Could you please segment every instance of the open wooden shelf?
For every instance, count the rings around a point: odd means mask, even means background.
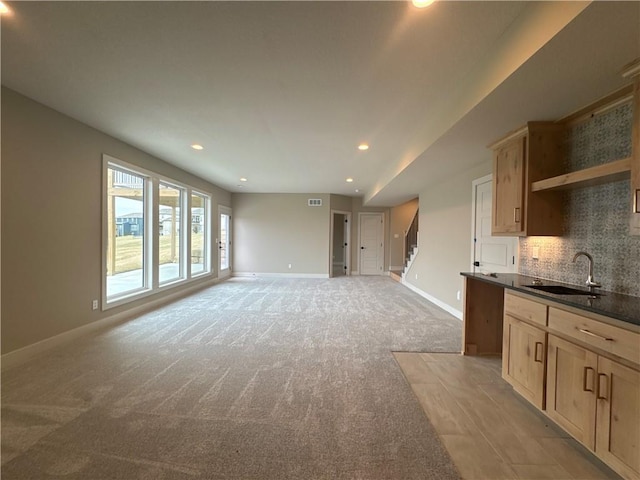
[[[568,189],[596,185],[630,178],[631,164],[631,157],[615,161],[581,170],[534,182],[531,185],[531,191],[535,192]]]

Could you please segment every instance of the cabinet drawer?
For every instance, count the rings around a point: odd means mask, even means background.
[[[640,333],[627,330],[550,306],[549,311],[549,328],[590,345],[638,364],[640,364]]]
[[[547,306],[538,302],[514,295],[506,290],[505,292],[504,311],[509,314],[517,318],[544,326],[547,326]]]

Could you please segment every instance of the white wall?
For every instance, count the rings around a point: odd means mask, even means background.
[[[458,311],[462,311],[463,301],[456,298],[457,291],[462,291],[463,282],[459,272],[470,271],[471,255],[472,181],[492,172],[492,162],[488,159],[474,168],[451,177],[448,181],[440,183],[421,192],[419,198],[419,252],[406,276],[406,281],[434,298]]]

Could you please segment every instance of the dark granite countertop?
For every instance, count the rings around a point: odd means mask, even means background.
[[[586,295],[564,295],[554,294],[531,288],[536,278],[517,274],[495,274],[487,275],[479,273],[461,272],[461,275],[500,286],[587,311],[603,315],[636,325],[640,325],[640,297],[626,295],[595,289],[598,298],[590,298]],[[556,285],[580,289],[588,292],[588,287],[570,285],[549,280],[542,280],[543,285]]]

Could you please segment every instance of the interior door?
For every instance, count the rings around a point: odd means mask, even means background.
[[[472,250],[472,271],[503,273],[517,273],[518,237],[491,236],[492,216],[492,180],[490,175],[474,182],[473,191],[475,208]]]
[[[383,233],[383,213],[361,213],[359,217],[360,260],[359,271],[360,275],[381,275],[383,272],[384,252]]]
[[[350,232],[350,214],[346,212],[342,212],[332,211],[332,225],[331,234],[332,240],[330,252],[331,263],[330,266],[330,276],[335,277],[349,274],[349,254],[350,244],[349,240]]]
[[[218,246],[218,278],[224,278],[229,276],[231,272],[231,229],[232,211],[229,207],[219,206],[219,215]]]

